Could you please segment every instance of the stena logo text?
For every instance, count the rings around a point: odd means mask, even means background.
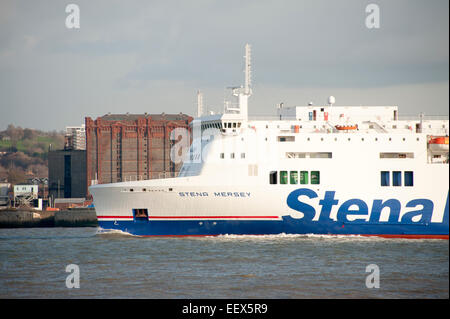
[[[389,209],[389,218],[387,223],[396,223],[407,224],[411,223],[418,224],[426,224],[430,223],[433,215],[434,205],[433,201],[423,198],[413,199],[409,201],[403,206],[400,200],[392,198],[386,200],[378,199],[374,199],[370,207],[364,200],[355,198],[344,201],[340,205],[340,200],[335,198],[336,191],[326,191],[322,199],[319,200],[320,211],[318,220],[316,217],[316,210],[311,204],[311,200],[317,198],[318,194],[313,190],[306,188],[301,188],[291,192],[287,198],[287,204],[290,208],[303,214],[302,218],[308,221],[333,221],[330,216],[333,206],[338,207],[336,218],[338,222],[355,223],[380,223],[381,212],[385,209]],[[448,210],[448,195],[447,198],[447,204],[445,210]],[[442,221],[448,223],[448,217]]]

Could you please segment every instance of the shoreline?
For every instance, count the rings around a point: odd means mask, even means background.
[[[58,211],[42,211],[29,209],[22,209],[9,208],[0,210],[0,228],[19,228],[42,227],[94,227],[98,226],[97,217],[94,208],[75,208]]]

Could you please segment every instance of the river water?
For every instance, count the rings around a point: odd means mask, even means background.
[[[246,298],[278,299],[331,298],[335,299],[362,298],[449,298],[449,249],[448,240],[426,240],[370,238],[355,236],[338,237],[334,236],[279,235],[271,236],[168,237],[142,238],[118,232],[105,232],[95,228],[22,228],[18,229],[0,229],[0,298],[149,298],[153,299],[224,298],[237,299]]]

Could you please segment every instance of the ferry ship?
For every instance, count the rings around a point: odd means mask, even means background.
[[[177,177],[93,185],[88,189],[93,196],[99,226],[103,229],[114,229],[140,236],[210,236],[228,234],[256,235],[277,234],[314,234],[449,239],[449,171],[448,116],[440,118],[420,116],[412,118],[399,118],[398,106],[336,106],[334,97],[330,97],[325,105],[313,105],[286,107],[279,104],[275,118],[252,118],[248,116],[248,99],[252,95],[250,45],[245,46],[245,78],[243,86],[231,89],[235,103],[227,103],[223,114],[200,116],[191,122],[192,143],[183,149],[180,144],[183,131],[174,135],[173,160],[181,153],[183,165]]]

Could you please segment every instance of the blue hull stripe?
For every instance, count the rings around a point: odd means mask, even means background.
[[[405,237],[412,235],[424,235],[424,237],[431,235],[448,236],[449,232],[448,217],[446,222],[438,223],[401,223],[382,222],[376,223],[360,223],[328,221],[312,222],[294,218],[290,216],[283,216],[281,221],[265,220],[152,220],[147,221],[135,220],[121,220],[111,221],[99,220],[99,226],[104,229],[110,229],[119,230],[140,236],[163,236],[167,235],[176,236],[210,236],[227,234],[248,235],[275,234],[285,233],[288,234],[319,234],[342,235],[405,235]]]

